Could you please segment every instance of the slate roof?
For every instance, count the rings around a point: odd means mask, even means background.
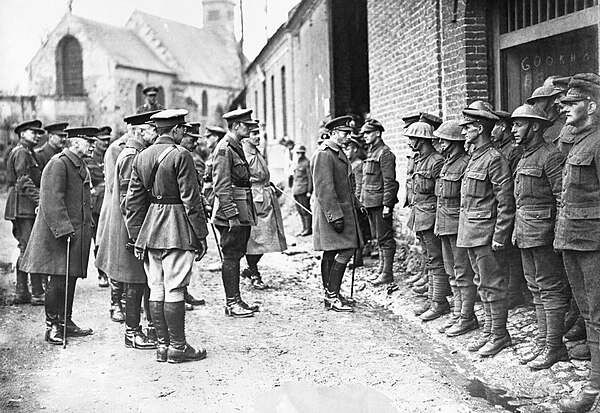
[[[242,67],[238,53],[238,47],[234,37],[223,35],[214,30],[208,29],[202,29],[136,10],[129,19],[128,26],[133,22],[140,20],[149,26],[155,36],[177,61],[178,65],[183,71],[177,73],[179,79],[184,82],[193,82],[226,87],[243,88]]]

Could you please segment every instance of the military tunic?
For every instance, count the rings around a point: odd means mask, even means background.
[[[355,185],[355,195],[357,199],[360,199],[362,190],[363,172],[363,161],[359,158],[357,158],[351,162]]]
[[[310,170],[310,162],[308,158],[304,157],[296,162],[298,163],[294,166],[292,192],[295,200],[307,209],[310,210],[310,198],[308,194],[313,192],[313,182]],[[296,206],[297,212],[302,217],[310,217],[310,214],[305,210],[297,205]]]
[[[100,214],[105,195],[105,185],[104,168],[103,157],[99,155],[95,152],[93,156],[89,158],[84,159],[90,173],[92,187],[91,191],[92,199],[92,215],[94,224],[93,229],[92,238],[96,240],[97,228]]]
[[[416,232],[428,230],[433,230],[436,217],[436,204],[435,185],[444,163],[443,157],[436,151],[432,147],[427,151],[420,154],[414,166],[414,170],[411,178],[412,184],[412,198],[409,204],[411,208],[407,223],[408,227]]]
[[[162,110],[166,109],[165,108],[162,104],[158,103],[151,105],[146,102],[142,105],[141,105],[136,109],[136,113],[143,113],[151,111]]]
[[[42,147],[35,149],[35,156],[42,171],[49,161],[56,153],[60,153],[61,149],[60,148],[56,149],[51,146],[47,141]]]
[[[514,137],[510,136],[506,137],[501,141],[494,143],[495,148],[506,158],[509,163],[512,172],[514,172],[521,157],[523,153],[523,148],[515,143]]]

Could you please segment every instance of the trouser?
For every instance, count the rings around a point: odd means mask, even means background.
[[[376,237],[379,247],[383,249],[396,250],[396,243],[394,238],[393,223],[393,218],[391,214],[387,217],[383,218],[383,205],[378,207],[367,208],[373,234]],[[433,234],[433,230],[431,230],[432,236]]]
[[[456,246],[457,234],[445,235],[440,237],[441,242],[443,262],[446,273],[449,275],[450,285],[458,287],[470,287],[474,286],[474,272],[469,259],[467,250],[468,249]]]
[[[491,245],[481,245],[483,246],[472,247],[468,248],[468,255],[472,266],[476,274],[474,280],[481,298],[483,302],[490,302],[503,301],[507,299],[508,281],[508,277],[507,273],[501,271],[494,253],[491,248]]]
[[[524,274],[533,297],[534,304],[539,305],[543,305],[544,310],[565,310],[568,305],[568,301],[566,293],[566,277],[562,257],[554,252],[552,245],[546,245],[537,247],[521,249],[521,252]]]
[[[49,275],[49,277],[45,300],[46,321],[52,323],[63,319],[64,315],[65,281],[65,275]],[[72,314],[74,295],[77,277],[68,277],[67,304],[67,319],[71,318]]]
[[[147,286],[143,283],[126,283],[126,309],[125,313],[126,317],[126,327],[130,329],[135,329],[140,325],[142,300],[144,297]],[[147,314],[150,309],[146,309]]]
[[[226,298],[232,299],[239,294],[240,260],[246,253],[247,244],[250,236],[251,226],[243,226],[230,228],[226,226],[217,225],[220,234],[221,246],[223,258],[222,273],[222,277]]]
[[[25,251],[31,234],[35,219],[33,218],[19,218],[12,221],[13,227],[12,232],[14,236],[18,241],[19,255],[16,266],[19,270],[22,258]]]
[[[174,249],[165,250],[159,249],[147,249],[148,253],[144,263],[145,270],[148,280],[148,284],[150,288],[150,301],[154,301],[175,302],[184,301],[184,289],[189,285],[194,261],[194,251]]]
[[[246,259],[248,266],[248,268],[253,271],[258,271],[257,265],[261,258],[262,258],[263,254],[248,254],[246,255]]]
[[[294,195],[294,199],[301,205],[305,208],[310,211],[311,210],[310,205],[310,199],[307,195],[306,193],[302,194],[298,194]],[[296,205],[296,209],[298,213],[301,217],[306,216],[311,217],[311,215],[305,210],[298,205]]]
[[[508,294],[511,298],[522,294],[522,288],[526,282],[520,249],[510,243],[507,243],[504,249],[494,252],[501,271],[505,272],[508,280]]]

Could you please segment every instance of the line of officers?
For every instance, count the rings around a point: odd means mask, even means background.
[[[579,312],[584,319],[591,362],[587,385],[578,393],[559,402],[563,412],[586,412],[597,408],[600,386],[600,280],[598,273],[600,260],[600,75],[583,73],[567,78],[552,76],[523,104],[510,113],[494,110],[487,102],[475,101],[463,110],[461,121],[445,121],[435,129],[430,123],[404,118],[408,125],[404,133],[416,155],[409,174],[409,227],[415,231],[426,253],[430,302],[416,311],[425,322],[453,312],[443,327],[446,336],[453,337],[478,329],[480,324],[474,313],[474,304],[479,295],[483,304],[484,324],[478,336],[468,344],[467,348],[483,357],[492,356],[511,345],[511,338],[506,326],[509,306],[509,284],[518,285],[519,274],[524,275],[535,306],[538,330],[534,348],[521,361],[534,370],[545,369],[569,357],[563,338],[566,311],[571,319],[576,319]],[[445,297],[451,293],[453,297],[452,309]],[[439,139],[439,152],[434,147]]]

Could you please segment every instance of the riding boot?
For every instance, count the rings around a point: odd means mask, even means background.
[[[461,302],[460,316],[458,321],[452,326],[445,330],[445,334],[449,337],[453,337],[461,335],[479,328],[479,324],[474,312],[474,306],[477,296],[477,290],[475,286],[470,286],[468,287],[455,287],[460,290]]]
[[[484,323],[482,331],[479,337],[472,341],[467,345],[467,350],[471,352],[475,352],[482,348],[490,339],[491,335],[492,325],[492,316],[489,302],[483,302],[484,316]]]
[[[562,329],[564,325],[565,312],[564,309],[554,309],[545,311],[547,323],[547,327],[546,344],[544,349],[535,360],[531,361],[528,365],[532,370],[540,370],[549,368],[557,362],[560,361],[568,361],[568,354],[567,349],[562,340]]]
[[[35,273],[30,273],[31,285],[31,300],[30,302],[32,306],[44,305],[45,296],[44,291],[42,280],[44,276],[43,274]]]
[[[393,280],[393,265],[395,252],[395,248],[387,249],[389,248],[383,249],[383,247],[380,251],[380,262],[383,262],[383,268],[377,279],[370,282],[374,285],[377,285],[391,283]]]
[[[249,308],[244,308],[244,304],[248,305],[242,301],[239,289],[239,279],[240,275],[239,270],[240,264],[238,259],[224,258],[222,266],[222,278],[226,297],[225,314],[234,317],[241,318],[252,317],[255,313]]]
[[[134,283],[127,284],[125,297],[126,301],[126,307],[125,316],[126,322],[125,345],[127,348],[152,349],[156,348],[155,343],[149,341],[147,337],[142,333],[140,324],[141,318],[141,304],[146,284]]]
[[[312,220],[310,215],[305,215],[307,216],[301,216],[301,220],[303,228],[302,232],[298,235],[301,236],[307,236],[312,234]]]
[[[490,338],[484,346],[478,350],[478,354],[483,357],[493,356],[499,353],[503,349],[512,345],[511,337],[506,327],[508,312],[508,305],[507,300],[499,300],[488,303],[490,304],[490,311],[492,319],[491,334]]]
[[[29,291],[28,284],[28,274],[25,272],[18,269],[17,266],[16,275],[16,281],[15,296],[13,300],[13,304],[25,304],[30,303],[31,299],[31,295]]]
[[[197,350],[186,342],[185,329],[185,304],[183,300],[179,302],[164,302],[164,314],[167,326],[170,343],[167,352],[167,361],[170,363],[179,363],[187,361],[195,361],[205,359],[208,352],[203,348],[198,348]]]
[[[520,364],[526,364],[536,359],[543,351],[546,346],[547,328],[547,317],[542,304],[535,304],[536,317],[537,321],[538,331],[535,341],[535,345],[530,354],[520,360]]]
[[[164,313],[164,302],[160,301],[149,301],[149,308],[152,315],[153,322],[157,338],[157,350],[156,354],[157,362],[167,362],[167,351],[170,341],[167,325]]]
[[[325,307],[338,312],[352,312],[354,308],[341,302],[339,297],[342,281],[346,268],[346,264],[334,260],[333,265],[332,263],[329,279],[329,283],[326,294],[326,300],[329,303]]]
[[[111,307],[109,311],[110,315],[110,319],[115,322],[121,323],[125,321],[125,316],[123,312],[122,303],[124,284],[109,278],[110,283],[111,299]]]
[[[45,339],[49,344],[58,345],[63,345],[63,329],[60,324],[58,315],[46,311],[46,326]]]

